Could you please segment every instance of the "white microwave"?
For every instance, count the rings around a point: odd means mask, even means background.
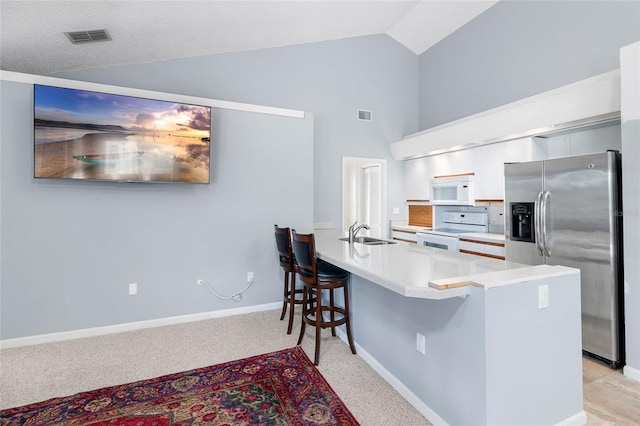
[[[431,191],[430,198],[431,204],[438,205],[473,205],[475,202],[474,179],[474,175],[465,175],[462,176],[438,177],[431,179]]]

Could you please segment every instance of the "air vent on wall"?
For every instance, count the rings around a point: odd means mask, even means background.
[[[370,111],[362,110],[358,110],[358,119],[360,120],[367,121],[371,121],[372,119],[372,112]]]
[[[69,32],[64,32],[73,44],[77,44],[94,42],[103,41],[108,41],[112,40],[109,34],[106,29],[102,29],[98,30],[77,31]]]

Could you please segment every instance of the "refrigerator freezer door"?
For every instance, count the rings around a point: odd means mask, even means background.
[[[513,228],[512,215],[512,203],[534,203],[538,194],[543,188],[543,161],[536,161],[534,162],[505,164],[505,199],[508,203],[505,207],[505,250],[506,260],[509,261],[531,265],[538,265],[544,263],[544,259],[538,250],[536,241],[532,242],[517,241],[512,239]],[[533,221],[537,220],[534,213]]]
[[[617,242],[618,233],[611,213],[619,209],[611,204],[616,198],[615,154],[611,153],[598,154],[547,160],[544,165],[544,177],[545,189],[548,193],[542,212],[546,212],[541,219],[546,232],[544,244],[551,254],[546,260],[547,264],[573,267],[581,269],[582,333],[583,349],[601,357],[614,361],[619,359],[619,324],[617,312],[618,299]]]

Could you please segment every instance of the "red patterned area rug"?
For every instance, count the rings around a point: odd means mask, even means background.
[[[222,425],[236,426],[253,425],[359,425],[356,420],[299,346],[292,348],[217,365],[132,383],[85,392],[70,396],[0,411],[0,425],[90,425],[103,426]]]

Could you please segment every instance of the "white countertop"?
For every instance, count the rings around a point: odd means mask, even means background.
[[[442,289],[454,287],[462,283],[473,286],[487,289],[530,281],[536,279],[559,276],[575,273],[579,273],[578,269],[561,266],[543,265],[532,266],[522,265],[524,267],[493,272],[476,275],[431,281],[428,283],[432,287]]]
[[[573,269],[546,265],[532,266],[438,249],[406,243],[399,241],[395,244],[379,245],[350,244],[339,240],[340,235],[333,231],[317,231],[315,234],[317,255],[324,260],[406,297],[434,299],[445,299],[469,294],[471,286],[487,288],[527,281],[533,278],[575,272]]]

